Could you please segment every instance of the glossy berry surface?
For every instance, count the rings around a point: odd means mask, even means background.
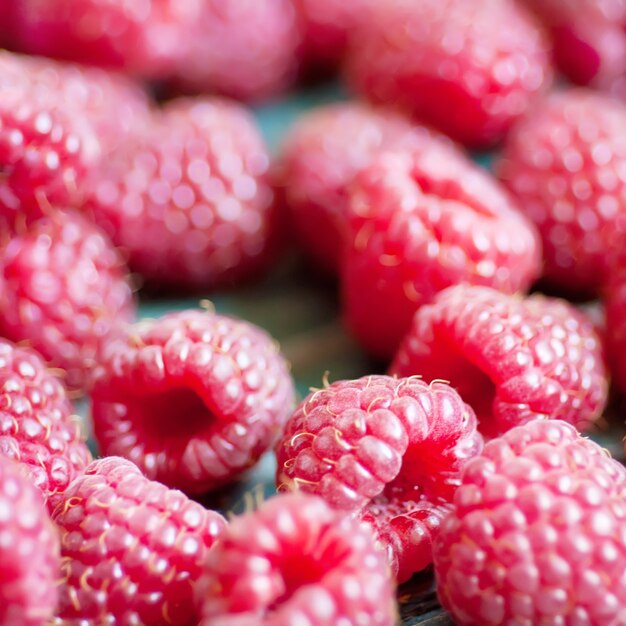
[[[369,376],[357,380],[336,382],[325,388],[311,393],[298,407],[287,423],[276,449],[278,466],[276,483],[279,491],[299,490],[322,496],[335,509],[354,512],[371,526],[385,550],[394,573],[401,582],[429,564],[432,538],[459,481],[460,471],[467,460],[482,448],[482,437],[477,433],[475,415],[453,389],[442,383],[427,384],[417,378],[398,379],[386,376]]]
[[[593,321],[565,301],[536,295],[525,298],[506,295],[489,288],[458,285],[441,292],[431,303],[416,313],[411,330],[404,339],[392,364],[390,372],[400,376],[419,374],[426,380],[441,379],[449,380],[467,403],[474,407],[482,434],[493,436],[503,433],[512,427],[537,418],[558,418],[571,423],[580,429],[588,428],[601,414],[606,403],[608,383],[601,340],[595,330]]]
[[[537,226],[543,240],[545,279],[559,290],[586,294],[596,294],[608,272],[608,251],[620,246],[626,231],[626,108],[620,103],[600,94],[582,89],[571,89],[550,95],[520,122],[510,137],[496,166],[500,178],[514,196],[520,208]]]
[[[350,218],[351,242],[347,249],[342,272],[343,315],[349,329],[368,352],[380,358],[390,358],[410,326],[413,314],[444,288],[461,282],[489,286],[510,293],[527,289],[540,272],[540,247],[533,225],[516,210],[516,206],[492,178],[453,147],[432,138],[421,145],[381,155],[359,174],[353,184],[350,201]]]
[[[320,498],[302,494],[290,494],[273,497],[256,511],[235,519],[207,558],[203,578],[199,581],[196,597],[202,607],[203,619],[200,626],[279,626],[285,624],[367,624],[373,626],[391,626],[396,623],[394,589],[383,554],[375,546],[373,537],[355,521],[333,510]]]
[[[581,437],[573,426],[557,420],[537,421],[513,429],[502,437],[488,443],[481,455],[468,463],[463,475],[463,482],[455,494],[455,510],[443,523],[434,547],[434,559],[440,600],[459,626],[496,626],[514,624],[558,624],[600,626],[617,626],[624,623],[626,587],[623,564],[626,553],[626,470],[598,445]]]
[[[19,465],[5,458],[0,453],[0,564],[0,623],[4,626],[44,626],[53,615],[57,599],[57,582],[60,566],[58,537],[45,508],[41,495],[20,470]]]
[[[153,285],[195,290],[228,286],[261,273],[272,251],[275,234],[275,222],[273,193],[267,179],[269,156],[251,115],[238,104],[216,99],[184,99],[171,102],[149,129],[134,141],[130,141],[111,156],[92,181],[88,206],[97,222],[108,232],[115,244],[127,251],[131,268]]]
[[[115,457],[108,457],[91,463],[83,475],[74,481],[53,513],[53,519],[61,533],[62,578],[60,597],[55,624],[66,626],[82,626],[86,624],[152,624],[182,626],[197,624],[198,615],[193,606],[193,589],[209,550],[226,527],[226,522],[218,513],[207,510],[181,493],[145,478],[131,462]]]
[[[404,108],[419,120],[434,126],[457,141],[473,148],[486,148],[498,141],[535,98],[548,86],[551,76],[548,45],[536,24],[520,6],[511,0],[420,0],[388,0],[374,4],[371,14],[356,35],[346,62],[346,79],[356,91],[371,100]]]
[[[98,228],[79,215],[59,213],[39,221],[23,232],[13,236],[0,248],[0,334],[17,342],[26,341],[54,366],[66,371],[65,381],[71,389],[80,389],[84,387],[105,343],[122,330],[123,324],[134,317],[134,301],[121,256],[108,239]]]
[[[250,467],[271,444],[293,406],[294,388],[286,363],[273,340],[262,330],[248,323],[208,312],[187,311],[170,314],[159,320],[141,322],[129,332],[127,340],[112,343],[97,372],[97,380],[92,393],[92,411],[95,435],[102,453],[130,458],[151,478],[192,493],[203,493],[232,480]]]

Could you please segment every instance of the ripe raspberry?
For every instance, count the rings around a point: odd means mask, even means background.
[[[537,95],[545,89],[551,80],[548,47],[536,24],[522,8],[511,0],[394,0],[374,3],[372,12],[355,38],[347,57],[346,76],[354,89],[371,100],[401,106],[422,120],[433,125],[456,140],[474,148],[485,148],[498,141]]]
[[[57,581],[60,567],[58,538],[41,499],[41,495],[22,474],[18,465],[0,455],[0,564],[0,623],[4,626],[44,626],[53,615],[57,599]]]
[[[271,256],[275,235],[275,206],[268,180],[269,157],[260,135],[250,115],[237,104],[215,99],[178,100],[168,105],[149,132],[121,147],[95,175],[88,204],[96,220],[110,235],[115,243],[127,251],[131,267],[156,285],[200,290],[232,284],[260,273]]]
[[[537,421],[515,428],[502,437],[487,444],[482,455],[470,461],[463,474],[463,483],[455,495],[456,510],[443,523],[434,547],[434,560],[440,600],[459,626],[493,626],[517,624],[551,624],[601,626],[618,626],[626,623],[626,577],[623,572],[626,555],[626,470],[595,443],[580,437],[572,426],[561,421]]]
[[[301,36],[292,0],[204,0],[200,16],[190,33],[187,51],[177,70],[176,83],[186,92],[216,92],[243,100],[261,100],[280,93],[294,80],[296,68],[297,49],[301,42]]]
[[[459,480],[460,471],[467,460],[482,448],[482,437],[477,433],[475,415],[453,389],[442,383],[427,384],[417,378],[397,379],[387,376],[369,376],[352,381],[339,381],[310,395],[302,402],[288,421],[276,449],[278,468],[276,481],[279,490],[301,490],[319,495],[335,508],[352,512],[370,525],[385,548],[391,565],[401,583],[414,572],[427,566],[431,560],[431,541]]]
[[[352,236],[342,272],[344,316],[350,329],[368,351],[381,358],[390,358],[410,326],[414,312],[442,289],[461,282],[491,286],[506,292],[525,290],[539,274],[540,250],[537,236],[531,223],[516,211],[516,207],[491,177],[450,146],[432,140],[418,147],[381,155],[357,176],[352,190],[350,223]]]
[[[413,126],[402,117],[385,111],[379,111],[357,103],[335,103],[316,109],[300,118],[288,134],[282,149],[277,176],[284,192],[299,241],[316,266],[330,273],[337,273],[346,237],[348,206],[348,186],[357,173],[371,162],[375,155],[384,149],[419,138],[420,134],[427,135],[426,129]]]
[[[607,251],[621,246],[626,233],[626,206],[622,200],[626,195],[626,108],[605,96],[581,89],[573,89],[560,93],[554,93],[534,109],[513,131],[497,165],[499,177],[515,196],[521,208],[538,227],[543,240],[544,256],[544,277],[558,288],[586,295],[596,293],[608,271]]]
[[[21,0],[17,4],[15,17],[18,42],[21,50],[27,53],[121,69],[145,78],[159,78],[168,75],[180,61],[187,42],[188,34],[200,15],[201,0],[151,0],[147,3],[134,0],[59,0],[52,2],[45,0]]]
[[[56,367],[67,370],[66,383],[72,389],[81,389],[87,384],[90,371],[97,361],[104,344],[122,330],[124,322],[131,321],[134,315],[134,303],[131,289],[125,278],[125,271],[121,258],[101,231],[79,215],[59,213],[50,218],[40,220],[23,233],[14,235],[0,250],[0,334],[15,341],[26,341]]]
[[[103,454],[115,454],[131,459],[151,478],[192,493],[203,493],[233,479],[251,466],[271,444],[293,406],[294,388],[285,362],[273,340],[262,330],[248,323],[208,312],[186,311],[168,315],[156,321],[143,321],[130,331],[127,340],[111,344],[98,370],[92,397],[92,411],[95,435]]]
[[[269,626],[305,624],[366,624],[370,626],[392,626],[397,622],[393,584],[382,554],[375,546],[372,536],[354,521],[334,511],[321,499],[302,494],[291,494],[273,497],[256,511],[235,519],[218,544],[209,554],[196,594],[204,618],[200,626],[236,625],[241,626]]]
[[[206,510],[183,494],[146,479],[132,463],[115,457],[108,457],[91,463],[83,475],[74,481],[53,513],[53,520],[60,529],[63,583],[60,588],[60,600],[54,625],[63,626],[82,626],[86,624],[161,624],[185,626],[197,623],[199,617],[193,606],[193,589],[209,550],[226,527],[226,522],[218,513]]]
[[[72,408],[61,382],[46,369],[44,363],[36,353],[16,346],[0,338],[0,456],[5,456],[20,462],[27,467],[30,481],[41,490],[51,508],[73,479],[87,466],[91,458],[78,424],[72,416]]]
[[[586,428],[602,413],[607,397],[607,379],[600,340],[595,331],[593,322],[567,302],[536,295],[525,298],[503,294],[489,288],[460,285],[439,293],[430,305],[425,306],[416,313],[412,328],[404,340],[389,371],[400,376],[419,374],[427,380],[446,378],[475,410],[481,432],[490,437],[504,433],[512,427],[537,418],[560,418],[582,429]]]

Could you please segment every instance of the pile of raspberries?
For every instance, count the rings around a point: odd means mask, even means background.
[[[626,3],[619,0],[3,0],[0,4],[0,386],[0,626],[398,626],[402,584],[424,570],[433,571],[439,601],[457,626],[626,626],[626,467],[584,434],[606,426],[606,403],[619,408],[626,386]],[[300,277],[336,285],[344,327],[369,360],[362,378],[323,383],[299,399],[287,358],[266,330],[213,309],[207,300],[217,289],[244,289],[292,257],[300,252],[312,269]],[[352,99],[319,106],[297,118],[275,153],[268,148],[249,104],[275,99],[294,86],[326,79],[338,71]],[[239,481],[265,454],[275,459],[275,494],[229,520],[199,503]],[[138,301],[156,296],[195,296],[201,306],[138,320]],[[91,403],[89,424],[75,416],[73,402],[83,396]]]

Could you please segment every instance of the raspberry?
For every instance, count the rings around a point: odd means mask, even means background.
[[[209,550],[226,527],[226,522],[218,513],[206,510],[183,494],[146,479],[132,463],[114,456],[91,463],[83,475],[74,481],[53,513],[53,520],[60,529],[63,582],[60,587],[60,599],[55,624],[59,626],[82,626],[86,624],[164,624],[179,626],[197,624],[198,616],[193,607],[193,589]]]
[[[346,237],[348,206],[348,186],[359,170],[363,169],[380,151],[411,139],[418,140],[412,135],[427,134],[426,129],[414,127],[402,117],[385,111],[379,111],[357,103],[335,103],[315,109],[301,117],[289,133],[283,145],[277,176],[284,191],[286,201],[300,242],[317,267],[331,273],[337,273]]]
[[[134,0],[58,0],[52,3],[45,0],[20,0],[16,7],[16,27],[19,46],[24,52],[125,70],[144,78],[159,78],[168,75],[180,60],[186,45],[188,34],[200,14],[201,0],[151,0],[147,3]]]
[[[55,366],[66,370],[66,384],[72,389],[82,389],[88,382],[90,371],[98,359],[104,343],[119,333],[125,321],[130,321],[134,314],[134,304],[131,289],[125,278],[125,270],[120,256],[100,230],[79,215],[58,213],[52,217],[38,221],[26,231],[11,238],[0,250],[0,334],[15,341],[26,341]]]
[[[473,0],[388,0],[373,4],[372,13],[355,36],[346,62],[346,77],[354,89],[371,100],[401,106],[417,117],[470,147],[485,148],[497,142],[551,80],[548,46],[536,24],[522,8],[511,0]]]
[[[321,499],[302,494],[290,494],[273,497],[256,511],[235,519],[220,541],[208,555],[203,578],[199,581],[196,595],[204,617],[201,626],[271,626],[305,624],[366,624],[370,626],[393,626],[396,622],[394,588],[383,556],[375,546],[372,536],[352,520],[334,511]]]
[[[27,467],[30,481],[41,490],[51,507],[71,482],[90,462],[90,453],[80,432],[79,425],[72,416],[72,408],[61,382],[47,370],[41,358],[34,352],[16,346],[0,338],[0,455],[15,459]]]
[[[391,565],[400,582],[409,578],[412,573],[427,566],[431,560],[431,540],[459,481],[460,470],[468,459],[482,448],[482,437],[477,433],[474,413],[449,386],[436,382],[429,385],[416,378],[398,379],[387,376],[370,376],[351,381],[339,381],[308,396],[298,407],[287,423],[276,449],[278,468],[276,481],[279,490],[300,490],[320,495],[336,509],[351,511],[372,527],[380,544],[385,547]]]
[[[92,183],[88,206],[97,221],[110,235],[115,243],[127,251],[131,267],[155,285],[200,290],[229,285],[259,274],[267,264],[273,250],[275,235],[275,206],[268,180],[269,157],[260,135],[250,115],[240,105],[216,99],[187,99],[170,103],[151,129],[135,141],[126,142],[105,164]]]
[[[491,286],[506,292],[525,290],[539,274],[540,250],[537,236],[531,223],[516,211],[516,207],[493,179],[452,147],[433,139],[420,146],[379,156],[356,177],[351,196],[351,219],[352,241],[347,250],[342,275],[344,317],[349,328],[367,350],[377,357],[390,358],[410,326],[414,312],[442,289],[461,282]]]
[[[44,626],[52,616],[57,598],[57,581],[60,566],[58,538],[41,499],[41,495],[20,472],[19,465],[6,459],[0,453],[0,564],[0,623],[4,626]]]
[[[430,305],[425,306],[416,313],[412,328],[404,340],[389,371],[400,376],[419,374],[427,380],[435,378],[449,380],[463,398],[476,412],[481,432],[487,436],[499,435],[512,427],[537,418],[560,418],[582,429],[586,428],[600,416],[607,400],[607,379],[600,340],[595,331],[593,322],[567,302],[536,295],[525,298],[503,294],[489,288],[460,285],[439,293]]]
[[[301,35],[291,0],[204,0],[201,15],[191,32],[188,49],[177,70],[176,82],[187,92],[217,92],[243,100],[262,100],[280,93],[294,80],[298,47],[301,42]]]
[[[119,455],[131,459],[151,478],[190,493],[202,493],[232,480],[251,466],[270,445],[293,405],[294,389],[286,364],[273,340],[262,330],[248,323],[208,312],[185,311],[168,315],[156,321],[141,322],[130,332],[127,340],[112,343],[98,370],[96,383],[92,393],[92,411],[95,435],[102,453]]]
[[[456,509],[443,523],[434,547],[434,560],[440,600],[459,626],[494,626],[516,624],[558,624],[598,626],[616,626],[626,623],[626,577],[623,572],[626,555],[626,470],[595,443],[583,438],[566,422],[549,420],[533,422],[513,429],[502,437],[487,444],[482,455],[469,462],[463,474],[463,482],[454,497]]]
[[[605,308],[606,321],[605,328],[606,344],[611,374],[611,381],[621,392],[626,392],[626,252],[622,245],[614,251],[610,277],[603,295]]]
[[[626,208],[621,200],[626,194],[624,171],[626,164],[626,108],[603,95],[580,89],[572,89],[564,92],[552,94],[519,123],[507,142],[497,167],[499,177],[514,195],[520,207],[537,225],[543,241],[544,255],[544,278],[559,289],[584,295],[596,294],[608,270],[607,251],[621,246],[626,233]]]

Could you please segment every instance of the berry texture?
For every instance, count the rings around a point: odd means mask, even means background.
[[[622,246],[614,251],[610,277],[603,295],[604,306],[606,321],[604,328],[606,335],[606,347],[610,367],[611,381],[620,391],[626,392],[626,252]]]
[[[51,508],[70,483],[90,462],[90,454],[76,420],[72,415],[72,408],[60,380],[47,371],[44,363],[35,352],[20,347],[0,338],[0,455],[14,459],[26,467],[30,482],[40,489]]]
[[[546,88],[551,78],[547,43],[531,17],[511,0],[422,0],[416,3],[411,0],[388,0],[374,4],[371,14],[355,37],[346,62],[346,77],[354,89],[372,101],[401,106],[421,120],[434,126],[457,141],[474,148],[486,148],[498,141],[538,94]]]
[[[455,510],[443,523],[434,547],[434,559],[440,600],[459,626],[496,626],[514,624],[558,624],[600,626],[617,626],[626,623],[626,581],[623,565],[626,554],[626,470],[595,443],[580,437],[574,427],[559,420],[537,421],[513,429],[502,437],[486,444],[483,454],[469,462],[455,496]]]
[[[226,527],[226,522],[218,513],[206,510],[180,492],[170,490],[160,483],[148,481],[131,462],[113,456],[95,461],[74,481],[53,513],[53,519],[61,532],[62,582],[55,626],[82,626],[86,624],[144,624],[186,626],[197,624],[198,616],[193,604],[193,589],[209,550]]]
[[[201,626],[277,626],[289,624],[321,624],[325,625],[364,624],[371,626],[393,626],[396,622],[394,589],[383,554],[376,548],[372,536],[354,521],[334,511],[320,498],[302,494],[290,494],[273,497],[256,511],[235,519],[220,541],[208,556],[203,577],[199,582],[196,596],[203,608]]]
[[[288,87],[295,77],[301,34],[292,0],[204,0],[200,17],[191,32],[187,51],[177,70],[176,85],[188,92],[216,92],[243,100],[261,100],[276,95]]]
[[[0,623],[4,626],[44,626],[53,615],[57,599],[57,582],[60,567],[59,540],[44,506],[40,493],[20,471],[19,465],[5,458],[0,453],[0,564]]]
[[[92,411],[95,435],[102,452],[129,458],[139,466],[148,477],[191,493],[202,493],[230,481],[254,464],[272,442],[293,407],[294,389],[287,365],[273,340],[262,330],[250,324],[208,312],[188,311],[168,315],[160,320],[141,322],[129,332],[128,339],[111,345],[99,369],[92,395]]]
[[[380,155],[358,175],[352,188],[350,207],[351,242],[347,249],[342,275],[344,317],[348,327],[367,351],[380,358],[391,358],[410,326],[414,312],[444,288],[462,282],[488,286],[511,293],[528,288],[540,272],[540,249],[538,237],[531,223],[517,211],[515,205],[491,177],[454,148],[434,139],[417,147]]]
[[[87,204],[97,222],[109,233],[114,243],[127,251],[130,265],[150,283],[179,289],[198,290],[227,286],[259,274],[265,268],[276,244],[276,219],[273,193],[268,181],[269,155],[250,114],[238,104],[216,99],[185,99],[171,102],[147,133],[121,147],[96,174],[90,186],[90,198]]]
[[[536,224],[542,237],[544,254],[544,276],[547,282],[561,289],[585,295],[596,293],[608,271],[608,250],[621,247],[626,231],[626,107],[604,96],[580,88],[550,95],[520,122],[510,137],[496,166],[500,178],[515,197],[521,210]]]
[[[298,407],[287,423],[276,449],[278,467],[276,480],[279,491],[300,490],[321,496],[335,509],[351,512],[371,527],[378,541],[385,549],[393,572],[401,583],[413,573],[426,567],[431,561],[431,543],[460,478],[460,472],[466,461],[482,449],[482,437],[477,433],[474,413],[448,385],[435,382],[429,385],[417,378],[398,379],[387,376],[371,376],[351,381],[339,381],[308,396]]]
[[[0,334],[17,342],[26,341],[56,367],[66,371],[66,384],[72,389],[80,389],[87,385],[90,372],[97,361],[105,343],[121,331],[124,322],[131,321],[134,316],[134,300],[121,257],[102,232],[78,214],[60,214],[41,220],[23,233],[14,235],[0,250]]]
[[[506,295],[489,288],[459,285],[440,292],[430,305],[425,306],[416,313],[411,330],[405,338],[391,366],[391,372],[400,376],[418,374],[427,379],[447,379],[475,411],[481,432],[487,436],[494,436],[505,432],[512,427],[537,418],[558,418],[573,424],[580,429],[588,428],[601,414],[607,400],[607,373],[605,369],[601,340],[596,333],[593,322],[567,302],[536,295],[525,298]]]
[[[288,134],[283,145],[277,174],[300,244],[317,267],[330,273],[337,273],[346,238],[348,209],[349,186],[356,174],[370,163],[376,154],[395,145],[417,139],[414,135],[428,135],[426,129],[415,127],[398,115],[355,103],[340,103],[320,107],[301,117]]]

